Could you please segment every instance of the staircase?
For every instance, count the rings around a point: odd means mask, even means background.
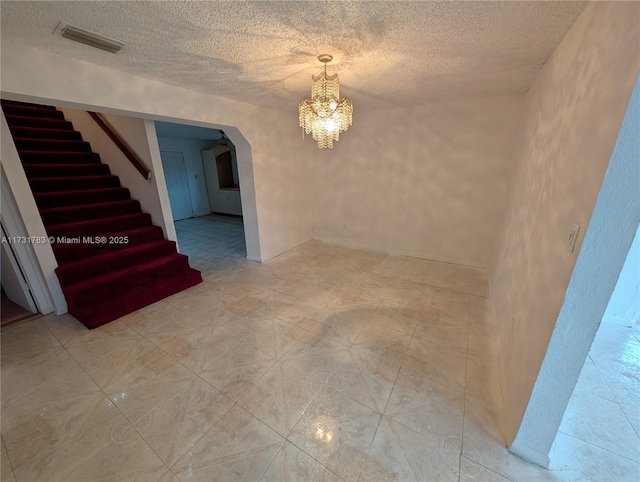
[[[52,246],[58,265],[56,272],[68,305],[68,312],[89,328],[94,328],[202,282],[200,271],[190,268],[187,257],[177,253],[175,242],[165,240],[161,228],[153,225],[149,214],[142,212],[138,201],[131,199],[129,190],[121,186],[119,178],[111,174],[108,165],[102,163],[98,154],[91,151],[91,147],[55,107],[22,103],[2,100],[1,104],[47,233],[56,239]]]

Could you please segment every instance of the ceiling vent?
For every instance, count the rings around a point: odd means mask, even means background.
[[[60,22],[56,30],[59,31],[61,36],[68,39],[96,48],[107,51],[112,53],[116,53],[122,49],[125,43],[79,27]]]

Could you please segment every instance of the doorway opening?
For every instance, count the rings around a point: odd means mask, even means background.
[[[640,461],[640,332],[638,324],[640,313],[639,291],[640,287],[640,236],[638,230],[614,289],[560,425],[554,448],[557,453],[565,445],[581,445],[590,446],[593,458],[599,458],[602,466],[607,466],[612,480],[634,479],[638,474],[636,462]]]
[[[155,121],[158,143],[180,252],[189,256],[195,268],[205,272],[212,267],[229,260],[246,259],[247,253],[244,230],[240,183],[235,147],[223,130],[159,121]]]

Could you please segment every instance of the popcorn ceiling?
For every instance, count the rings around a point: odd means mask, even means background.
[[[311,76],[323,68],[316,55],[330,52],[334,57],[327,70],[339,73],[342,94],[352,98],[356,112],[420,105],[443,99],[452,100],[492,95],[520,94],[526,92],[535,76],[585,7],[586,2],[289,2],[269,1],[193,2],[189,1],[69,2],[24,2],[2,1],[2,41],[9,40],[181,87],[287,111],[295,110],[299,100],[310,94]],[[60,20],[128,43],[124,50],[115,55],[73,42],[53,34]]]

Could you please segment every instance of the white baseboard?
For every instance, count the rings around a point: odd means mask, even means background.
[[[544,454],[526,447],[522,446],[515,441],[510,448],[510,452],[526,461],[547,469],[549,468],[550,460],[548,454]]]
[[[355,249],[379,253],[398,256],[403,256],[457,265],[466,267],[477,268],[486,270],[487,266],[483,264],[470,261],[443,257],[438,256],[426,255],[422,253],[418,253],[400,250],[390,249],[386,250],[375,247],[368,246],[357,243],[352,243],[334,239],[322,237],[314,237],[313,240],[351,249]]]

